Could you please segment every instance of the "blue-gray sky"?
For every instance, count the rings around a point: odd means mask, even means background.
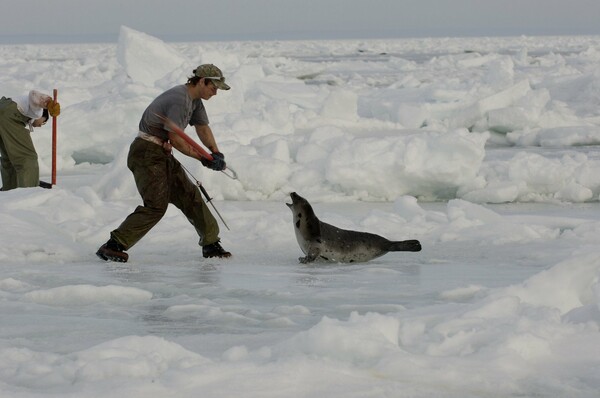
[[[120,26],[124,25],[166,40],[201,41],[205,40],[306,39],[379,38],[415,37],[600,34],[600,0],[594,0],[50,0],[6,0],[0,15],[0,43],[23,42],[42,43],[47,42],[116,41]]]

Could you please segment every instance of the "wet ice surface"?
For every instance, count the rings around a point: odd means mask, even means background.
[[[0,369],[6,391],[28,397],[52,393],[109,396],[126,383],[134,394],[161,394],[164,387],[176,395],[235,393],[241,386],[252,387],[249,396],[264,396],[266,386],[254,382],[265,374],[280,388],[290,388],[292,397],[326,393],[336,396],[346,395],[350,384],[358,396],[375,396],[407,390],[425,396],[434,393],[443,396],[479,396],[481,380],[463,381],[471,366],[486,369],[481,376],[501,390],[499,396],[555,393],[575,389],[577,396],[591,397],[598,380],[591,370],[584,371],[581,382],[573,383],[567,379],[595,364],[598,312],[594,294],[597,282],[597,228],[600,211],[598,203],[473,205],[462,201],[420,204],[408,221],[398,224],[397,215],[411,216],[401,203],[312,203],[319,218],[341,227],[364,230],[402,239],[419,238],[424,246],[420,253],[392,253],[363,264],[298,263],[301,252],[294,238],[291,213],[283,202],[215,202],[233,230],[222,232],[223,245],[235,255],[229,260],[201,259],[192,230],[177,211],[169,211],[162,222],[130,252],[130,263],[106,263],[94,257],[95,245],[84,240],[72,246],[59,229],[50,245],[21,249],[28,260],[4,258],[0,270],[1,307]],[[118,206],[114,219],[126,216],[127,206]],[[300,384],[290,383],[288,372],[301,372],[295,376]],[[108,203],[96,208],[96,214],[107,214]],[[19,194],[21,200],[31,200],[36,192]],[[83,226],[94,223],[83,215]],[[61,188],[55,189],[47,195],[60,195]],[[346,375],[332,380],[332,372]],[[539,368],[542,357],[549,365]],[[530,374],[529,366],[540,370]]]
[[[1,280],[18,279],[23,285],[22,290],[44,291],[65,287],[63,294],[58,292],[50,302],[31,302],[26,295],[7,295],[8,306],[3,309],[3,338],[17,339],[30,349],[65,352],[124,335],[157,335],[193,346],[193,350],[208,356],[218,355],[232,345],[244,344],[254,348],[287,336],[315,325],[324,316],[339,319],[346,319],[352,311],[394,313],[407,309],[435,305],[447,301],[439,293],[465,287],[496,288],[520,282],[558,260],[555,253],[574,249],[560,242],[547,252],[545,242],[539,243],[499,245],[482,241],[456,242],[431,242],[422,238],[423,251],[419,253],[392,253],[363,264],[334,264],[322,262],[306,265],[300,264],[297,259],[302,254],[294,239],[291,215],[283,202],[219,202],[220,211],[226,216],[230,207],[241,213],[266,212],[289,222],[289,233],[280,245],[269,244],[269,236],[256,240],[256,245],[226,238],[226,246],[235,256],[229,260],[203,259],[194,244],[186,245],[143,241],[130,252],[130,263],[103,263],[89,251],[76,261],[42,262],[30,264],[4,262]],[[539,222],[555,227],[557,223],[574,224],[600,218],[598,203],[577,205],[511,204],[490,206],[499,214],[518,223]],[[319,212],[358,221],[371,211],[390,212],[393,205],[378,203],[328,203],[314,206]],[[152,298],[122,299],[119,291],[104,297],[99,293],[69,291],[69,287],[83,285],[94,286],[123,286],[151,293]],[[429,212],[444,211],[444,203],[422,205]],[[157,231],[170,229],[165,221],[156,227]],[[243,237],[243,230],[234,230],[232,235]]]
[[[170,307],[169,302],[205,299],[215,301],[214,308],[231,304],[232,308],[239,304],[241,312],[254,313],[259,319],[252,320],[252,315],[247,319],[249,332],[267,319],[260,319],[278,305],[290,307],[299,306],[315,307],[313,315],[299,314],[304,326],[314,323],[323,315],[336,316],[347,316],[352,306],[377,309],[378,303],[389,303],[391,311],[420,304],[433,304],[439,300],[434,293],[470,284],[500,286],[521,280],[523,276],[535,272],[536,264],[519,253],[516,259],[514,251],[478,243],[469,248],[452,243],[428,245],[424,242],[424,250],[419,253],[392,253],[364,264],[333,264],[321,262],[308,265],[300,264],[296,259],[303,254],[294,240],[290,216],[290,238],[286,245],[273,252],[265,242],[262,247],[248,246],[242,242],[228,243],[227,248],[235,254],[231,260],[202,259],[199,250],[193,247],[169,249],[167,244],[159,247],[141,242],[131,253],[131,261],[126,264],[101,262],[88,252],[87,261],[63,262],[56,264],[3,264],[5,277],[18,277],[22,282],[42,290],[61,286],[78,285],[85,282],[98,286],[122,284],[153,292],[153,305],[144,309],[142,314],[134,313],[129,321],[141,328],[146,324],[150,333],[155,328],[163,333],[178,335],[188,330],[228,332],[228,322],[205,325],[196,319],[166,319],[158,315]],[[389,207],[389,205],[365,204],[343,204],[336,206],[330,204],[323,207],[343,214],[341,210],[359,212],[359,208]],[[264,205],[265,211],[274,212],[283,204],[265,202],[264,204],[246,203],[219,203],[225,213],[228,206],[258,208]],[[240,326],[233,322],[233,330],[245,327],[240,318]],[[484,258],[496,258],[492,264],[485,265]],[[49,308],[41,307],[42,313]],[[287,208],[279,211],[288,213]]]

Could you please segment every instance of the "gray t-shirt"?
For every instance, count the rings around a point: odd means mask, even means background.
[[[193,99],[189,96],[186,85],[179,85],[168,90],[156,97],[143,113],[139,125],[139,130],[146,133],[159,137],[164,140],[168,140],[168,130],[165,129],[163,120],[159,116],[167,117],[183,130],[189,125],[209,125],[209,120],[204,105],[201,99]]]

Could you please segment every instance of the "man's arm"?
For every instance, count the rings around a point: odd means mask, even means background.
[[[182,153],[198,160],[202,159],[199,153],[195,149],[176,133],[172,132],[169,132],[169,140],[172,146]]]
[[[207,159],[203,159],[202,156],[194,147],[178,134],[174,132],[169,132],[169,139],[172,146],[182,153],[186,155],[201,161],[204,166],[219,171],[224,170],[226,167],[224,156],[219,152],[211,130],[206,124],[205,126],[195,125],[196,131],[202,143],[212,152],[213,160],[208,161]]]
[[[217,145],[213,134],[211,128],[207,125],[194,125],[197,134],[202,143],[208,148],[210,152],[214,153],[216,152],[220,152]]]

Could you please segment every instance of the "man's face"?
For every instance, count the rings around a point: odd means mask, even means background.
[[[212,96],[217,95],[217,90],[218,90],[214,83],[209,79],[203,79],[197,84],[199,85],[200,97],[201,99],[206,100],[210,99]]]

